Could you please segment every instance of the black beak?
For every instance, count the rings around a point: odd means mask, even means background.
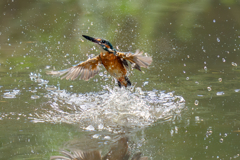
[[[83,35],[82,36],[88,40],[98,44],[100,43],[100,40],[97,39],[89,36]]]

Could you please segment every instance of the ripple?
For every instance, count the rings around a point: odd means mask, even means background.
[[[16,98],[16,94],[17,96],[20,92],[20,90],[13,90],[12,92],[8,92],[4,93],[3,98],[7,98],[11,99],[12,98]]]
[[[33,95],[32,94],[31,99],[39,99],[41,97],[37,95]]]
[[[218,92],[216,94],[217,96],[221,96],[225,94],[223,91]]]
[[[240,89],[235,89],[234,91],[236,92],[240,92]]]
[[[53,85],[46,85],[45,89],[49,91],[57,90],[57,87]]]
[[[16,98],[16,95],[9,92],[5,93],[4,92],[3,98]]]

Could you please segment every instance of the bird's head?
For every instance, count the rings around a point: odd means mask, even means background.
[[[99,45],[102,50],[103,48],[103,51],[107,51],[110,52],[115,53],[116,51],[113,47],[111,43],[108,41],[103,39],[90,37],[91,36],[81,35],[88,40],[98,44]]]

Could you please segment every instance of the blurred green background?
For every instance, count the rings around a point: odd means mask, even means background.
[[[50,86],[60,84],[61,88],[73,93],[101,92],[104,85],[115,86],[114,82],[110,78],[104,79],[99,75],[88,81],[68,81],[46,75],[45,70],[54,68],[58,70],[67,68],[86,59],[92,54],[97,55],[99,51],[94,44],[83,39],[81,34],[107,39],[117,48],[122,51],[134,51],[138,48],[153,57],[153,62],[149,69],[144,69],[145,75],[135,70],[130,77],[131,81],[138,87],[145,91],[153,90],[171,92],[185,98],[186,107],[179,121],[171,121],[154,124],[136,132],[133,136],[137,145],[136,149],[152,159],[179,159],[239,159],[240,149],[240,93],[240,70],[239,66],[240,30],[240,0],[234,0],[140,0],[128,0],[116,1],[104,0],[100,1],[88,0],[0,0],[0,159],[48,159],[52,155],[56,155],[66,141],[91,137],[92,132],[81,131],[76,124],[33,123],[31,120],[40,109],[46,106],[48,98],[44,96],[47,92],[45,88],[30,80],[29,76],[31,72],[42,75],[44,79],[49,81]],[[12,98],[6,98],[7,92],[17,92],[16,97]],[[37,95],[40,97],[35,99],[32,95]]]

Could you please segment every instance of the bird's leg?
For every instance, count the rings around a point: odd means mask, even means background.
[[[118,81],[118,85],[121,89],[121,83],[122,82]]]
[[[131,86],[131,83],[127,76],[125,76],[125,80],[127,81],[127,86]]]

